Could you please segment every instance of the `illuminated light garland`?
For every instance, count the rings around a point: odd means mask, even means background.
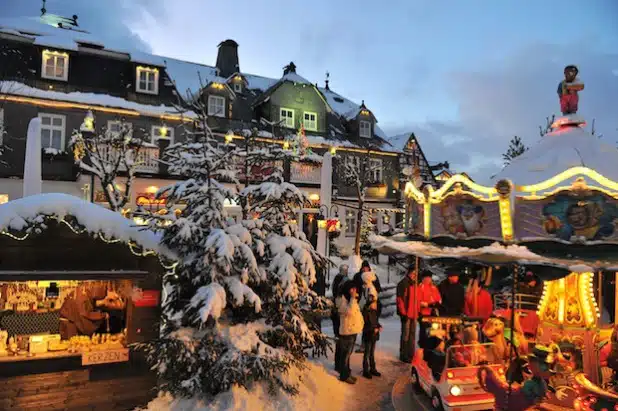
[[[29,104],[46,107],[61,109],[72,109],[91,110],[124,116],[129,116],[138,117],[142,115],[149,117],[156,117],[166,120],[190,122],[194,120],[193,118],[189,116],[170,114],[159,114],[144,112],[140,112],[133,110],[118,108],[114,108],[96,105],[79,103],[67,102],[37,98],[5,94],[1,96],[3,101],[8,101]]]
[[[488,187],[478,184],[474,182],[464,175],[460,174],[456,174],[447,180],[441,188],[435,191],[430,191],[430,198],[435,199],[442,199],[444,196],[453,185],[460,183],[474,190],[487,195],[491,198],[491,197],[496,195],[497,191],[495,187]]]
[[[549,188],[553,187],[562,182],[578,175],[582,175],[591,179],[605,187],[618,192],[618,182],[611,180],[597,172],[589,168],[580,166],[571,168],[549,179],[539,183],[531,185],[520,186],[516,186],[517,191],[524,192],[528,192],[534,195],[536,192],[545,190]]]
[[[499,200],[499,210],[502,233],[503,238],[505,241],[509,241],[513,240],[513,226],[511,212],[511,202],[509,196],[502,196]]]
[[[424,204],[424,213],[423,217],[424,233],[425,237],[428,238],[431,236],[431,205],[429,202]]]
[[[411,182],[407,182],[404,189],[404,193],[407,197],[411,197],[419,203],[424,204],[426,200],[425,197],[424,193],[423,193]]]
[[[458,188],[453,191],[447,192],[441,199],[436,199],[430,198],[430,202],[433,204],[439,204],[443,202],[450,197],[453,197],[465,195],[472,197],[477,200],[483,202],[494,202],[498,199],[494,196],[488,198],[473,192],[465,190]]]
[[[565,288],[566,283],[565,278],[558,279],[558,299],[559,303],[558,310],[558,324],[564,324],[565,314],[565,299],[566,292]]]

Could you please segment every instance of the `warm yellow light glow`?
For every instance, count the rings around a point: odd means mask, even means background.
[[[147,71],[156,73],[159,71],[158,68],[154,67],[138,66],[137,65],[137,70],[143,71]]]
[[[559,304],[558,309],[558,324],[564,324],[565,312],[565,305],[566,295],[565,284],[566,282],[564,278],[558,280],[558,300]]]
[[[411,182],[407,182],[404,189],[404,193],[406,197],[410,197],[414,199],[417,203],[424,204],[425,202],[425,195]]]
[[[319,194],[315,193],[311,194],[308,197],[310,201],[312,201],[316,202],[320,200],[320,198]]]
[[[151,185],[146,188],[145,192],[151,194],[155,194],[158,190],[159,188],[157,186]]]
[[[212,88],[219,89],[223,89],[224,87],[224,85],[220,83],[213,82],[211,85]]]
[[[371,113],[367,110],[362,110],[360,114],[364,116],[367,116]]]
[[[458,183],[462,184],[474,190],[487,195],[491,197],[492,196],[497,194],[495,187],[489,187],[483,186],[473,182],[467,177],[461,174],[456,174],[447,180],[441,188],[437,190],[430,193],[430,197],[432,201],[437,202],[441,201],[442,199],[447,193],[452,186]]]
[[[84,118],[82,127],[89,131],[94,131],[94,117],[92,112],[88,110],[88,112],[85,118]]]
[[[511,241],[513,238],[513,229],[511,212],[510,199],[508,196],[500,197],[499,204],[499,209],[503,240],[507,241]]]
[[[224,136],[225,142],[226,144],[230,144],[233,140],[235,136],[233,132],[229,132]]]
[[[595,171],[586,167],[573,167],[549,179],[539,183],[531,185],[517,186],[517,191],[536,194],[536,192],[548,189],[564,181],[572,178],[578,175],[582,175],[591,179],[611,190],[618,191],[618,183],[607,178]]]
[[[323,219],[319,219],[317,222],[317,225],[319,229],[326,229],[327,224],[327,220]]]
[[[334,146],[330,148],[330,154],[334,156],[335,154],[336,156],[337,147]]]
[[[79,103],[67,102],[43,99],[10,95],[2,95],[1,99],[4,101],[8,101],[18,103],[30,104],[42,107],[61,109],[72,109],[91,110],[124,116],[132,116],[136,117],[141,115],[175,121],[193,121],[192,117],[172,114],[162,114],[145,112],[140,112],[133,110],[118,108],[114,108],[94,105],[90,105]]]
[[[431,203],[428,202],[424,204],[424,214],[423,218],[424,222],[424,234],[427,239],[431,236]]]
[[[287,140],[283,142],[283,149],[285,150],[289,150],[290,146],[289,140],[288,142]]]
[[[167,136],[168,132],[168,128],[164,125],[159,128],[160,135],[163,137]]]

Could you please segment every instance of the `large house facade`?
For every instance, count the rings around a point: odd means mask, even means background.
[[[0,21],[0,127],[3,150],[0,168],[0,202],[22,197],[26,132],[30,118],[41,117],[41,139],[43,151],[43,191],[67,193],[104,203],[104,196],[97,189],[98,182],[76,166],[68,145],[72,131],[79,129],[88,111],[94,113],[97,129],[114,129],[122,121],[126,122],[150,144],[140,152],[141,159],[128,208],[135,208],[139,200],[143,206],[158,188],[172,183],[181,177],[172,175],[159,160],[166,146],[185,139],[186,118],[181,109],[189,97],[202,99],[207,110],[209,125],[221,142],[257,127],[262,140],[270,144],[282,144],[303,130],[313,156],[305,160],[291,161],[285,165],[286,178],[304,191],[310,200],[304,209],[299,211],[298,221],[310,238],[317,238],[317,215],[320,202],[321,155],[328,151],[335,154],[333,173],[333,202],[338,205],[342,229],[340,244],[352,243],[356,227],[356,190],[342,182],[339,164],[348,161],[371,164],[371,175],[367,182],[367,206],[374,214],[379,231],[403,222],[403,188],[406,182],[437,185],[433,172],[414,135],[389,141],[368,105],[354,103],[330,89],[327,79],[323,87],[302,77],[294,63],[287,64],[280,78],[268,78],[243,72],[240,66],[237,43],[231,39],[219,43],[216,65],[210,66],[142,53],[108,49],[93,36],[74,25],[58,23],[49,19]],[[240,213],[238,205],[229,204],[231,214]],[[259,180],[259,173],[252,173],[253,180]]]

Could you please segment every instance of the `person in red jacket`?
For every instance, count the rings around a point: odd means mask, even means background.
[[[464,314],[469,317],[480,318],[485,322],[493,314],[493,302],[490,293],[486,290],[482,284],[479,284],[478,280],[474,280],[468,288],[466,295],[464,309]]]
[[[426,317],[434,315],[438,315],[437,308],[442,302],[442,300],[438,288],[433,283],[431,271],[426,270],[421,273],[422,281],[417,287],[417,293],[418,311],[421,317]],[[419,348],[425,348],[428,337],[429,337],[428,332],[430,324],[421,322],[419,326]]]

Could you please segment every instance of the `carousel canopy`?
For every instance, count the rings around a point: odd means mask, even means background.
[[[523,154],[513,159],[511,163],[491,179],[493,183],[506,179],[520,186],[536,184],[549,179],[571,168],[578,167],[585,167],[593,170],[610,180],[618,183],[618,148],[613,145],[613,140],[602,139],[592,134],[584,129],[585,121],[574,113],[558,118],[554,123],[553,130],[541,138],[539,142]],[[612,141],[612,144],[608,144],[604,141]]]
[[[405,254],[428,260],[433,260],[437,262],[447,262],[458,260],[488,266],[520,265],[530,268],[536,268],[535,272],[544,280],[551,280],[565,277],[571,273],[595,272],[599,270],[618,271],[618,256],[612,257],[608,255],[608,260],[590,260],[565,258],[553,258],[536,254],[523,245],[502,245],[497,242],[488,246],[478,248],[458,247],[442,247],[427,242],[415,241],[401,241],[380,236],[372,236],[370,240],[374,248],[383,254]]]

